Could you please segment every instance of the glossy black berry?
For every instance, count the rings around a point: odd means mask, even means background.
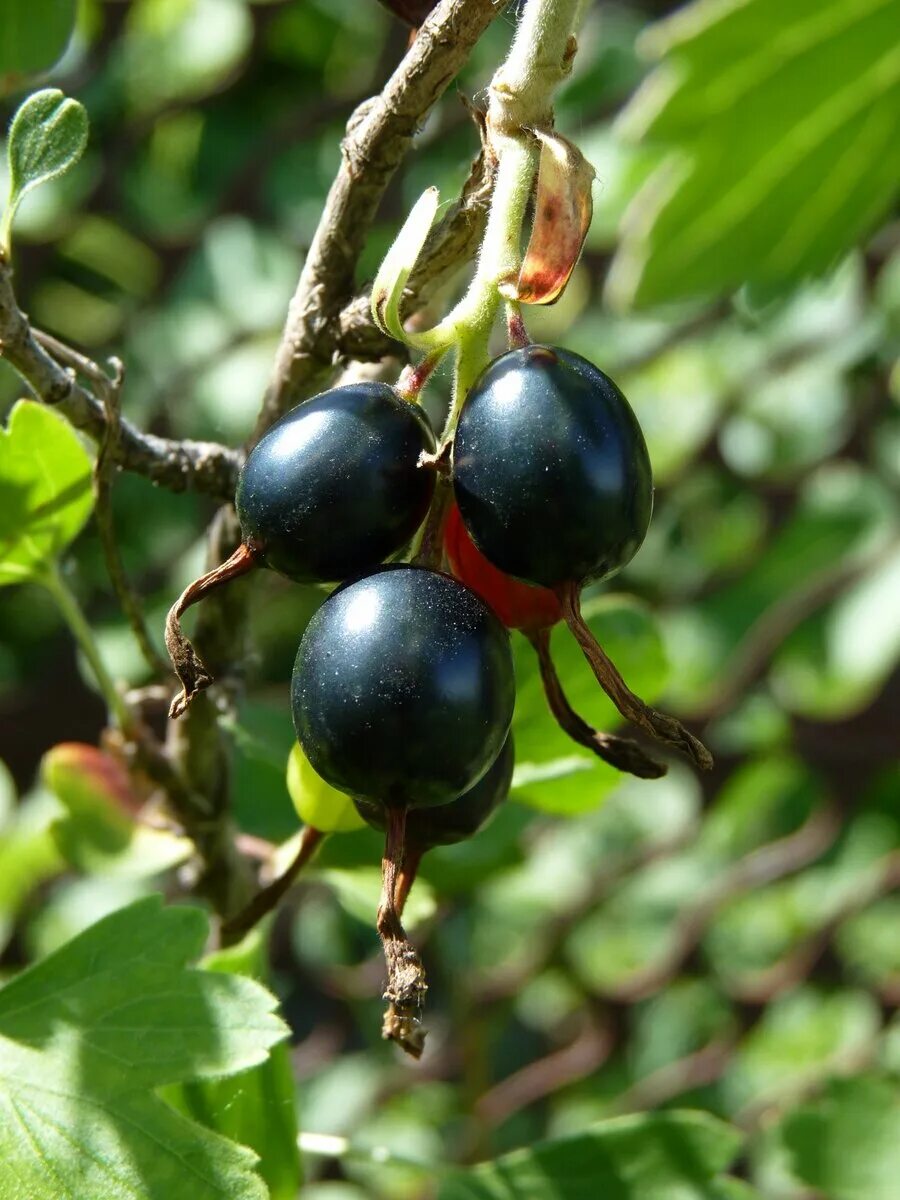
[[[510,725],[514,700],[514,678],[508,634],[498,619],[471,590],[447,575],[412,566],[388,567],[335,591],[314,614],[300,642],[292,680],[292,712],[298,739],[315,770],[331,785],[351,795],[366,795],[387,804],[423,807],[448,803],[476,783],[498,757]]]
[[[428,511],[434,487],[434,473],[417,467],[420,453],[434,450],[434,438],[424,413],[383,382],[362,382],[332,389],[301,404],[272,426],[250,453],[237,484],[236,505],[244,541],[267,566],[299,582],[336,581],[373,568],[407,544]]]
[[[443,805],[410,811],[406,823],[406,841],[409,846],[425,850],[441,845],[455,844],[471,837],[485,824],[508,795],[514,767],[514,749],[511,733],[496,760],[483,777],[460,797]],[[354,802],[357,812],[373,828],[384,831],[386,827],[385,807],[378,801],[366,798],[355,798]]]
[[[612,380],[588,361],[568,351],[535,345],[508,352],[491,363],[478,379],[463,406],[454,442],[453,471],[456,500],[469,533],[486,557],[502,570],[525,581],[550,587],[566,582],[601,579],[617,571],[633,557],[645,537],[652,510],[652,475],[646,444],[633,410]]]

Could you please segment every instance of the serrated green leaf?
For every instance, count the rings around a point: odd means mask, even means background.
[[[15,87],[26,76],[48,70],[61,56],[71,36],[75,24],[76,8],[75,0],[5,0],[2,17],[3,36],[0,40],[0,94]]]
[[[17,207],[29,190],[57,177],[72,167],[82,155],[88,141],[88,120],[86,111],[78,101],[65,97],[60,90],[49,88],[34,93],[25,100],[15,114],[9,130],[7,149],[9,176],[9,192],[6,208],[0,223],[0,249],[8,248],[11,229]]]
[[[412,209],[376,274],[371,293],[371,308],[374,321],[384,333],[402,342],[416,342],[404,329],[399,310],[404,288],[426,240],[437,212],[439,197],[438,189],[430,186],[422,195]]]
[[[798,1178],[829,1200],[895,1200],[900,1176],[900,1087],[895,1079],[872,1076],[862,1076],[854,1079],[832,1082],[821,1099],[788,1115],[781,1128],[781,1140],[787,1151],[791,1169]]]
[[[250,980],[186,968],[201,950],[209,929],[205,915],[193,906],[163,907],[160,897],[149,897],[106,917],[42,962],[19,975],[0,994],[0,1104],[6,1116],[0,1124],[0,1193],[7,1200],[59,1200],[59,1196],[111,1196],[126,1200],[264,1200],[266,1189],[255,1171],[253,1153],[184,1119],[152,1093],[161,1084],[234,1074],[265,1061],[268,1049],[287,1035],[270,994]]]
[[[0,585],[25,581],[62,551],[81,529],[93,508],[90,458],[73,430],[63,418],[37,402],[22,400],[13,407],[6,430],[0,429]]]
[[[183,1084],[166,1090],[166,1099],[178,1109],[210,1129],[252,1149],[260,1158],[258,1170],[268,1187],[270,1200],[295,1200],[302,1181],[295,1100],[295,1089],[288,1047],[281,1043],[272,1048],[267,1059],[256,1067],[236,1077]],[[266,983],[266,940],[257,928],[238,945],[208,955],[201,964],[206,970],[243,976]]]
[[[438,1200],[592,1200],[688,1200],[715,1200],[723,1195],[720,1176],[735,1156],[743,1139],[735,1129],[703,1112],[675,1111],[667,1113],[643,1114],[603,1122],[580,1135],[543,1143],[451,1175],[440,1187]]]
[[[900,1],[891,0],[802,0],[785,6],[777,0],[696,0],[647,37],[646,46],[660,61],[624,113],[623,131],[664,149],[660,164],[633,200],[623,223],[623,239],[609,278],[610,294],[617,304],[642,306],[729,292],[746,282],[769,292],[827,270],[885,215],[898,191],[900,144],[896,136],[896,115],[900,94]]]

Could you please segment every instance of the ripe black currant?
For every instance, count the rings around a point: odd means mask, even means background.
[[[580,610],[579,592],[584,583],[609,577],[631,560],[645,537],[652,511],[652,476],[646,444],[636,418],[624,396],[610,378],[582,357],[564,350],[530,344],[505,353],[486,368],[469,393],[459,419],[453,449],[454,494],[466,528],[479,549],[496,567],[525,581],[555,590],[564,617],[599,682],[623,715],[660,740],[680,749],[704,768],[713,762],[706,748],[675,719],[654,710],[632,693],[585,623]],[[661,774],[661,767],[630,743],[618,745],[593,746],[597,752],[612,750],[634,773]],[[570,717],[562,692],[547,689],[559,717]],[[572,729],[587,738],[591,727],[572,722]],[[545,672],[545,685],[553,682]]]
[[[423,411],[382,382],[361,382],[332,389],[301,404],[273,425],[250,452],[239,478],[235,501],[243,542],[228,560],[189,585],[169,612],[166,627],[166,645],[184,691],[171,703],[170,716],[180,716],[196,693],[211,684],[211,677],[181,629],[180,620],[185,610],[219,586],[263,564],[300,582],[334,582],[370,570],[402,549],[415,532],[429,508],[434,490],[434,472],[419,467],[420,456],[434,451],[435,439]]]
[[[514,700],[514,678],[508,634],[498,619],[471,590],[447,575],[406,565],[385,568],[335,591],[314,614],[300,642],[292,679],[292,710],[297,737],[315,770],[329,783],[348,794],[369,796],[391,806],[413,808],[448,803],[476,783],[499,755],[510,726]]]
[[[332,582],[372,569],[404,546],[424,519],[434,488],[434,473],[417,467],[420,455],[434,450],[434,438],[423,411],[383,382],[361,382],[332,389],[298,406],[271,427],[251,452],[241,472],[236,495],[236,507],[245,543],[256,553],[262,563],[291,578],[303,582]]]
[[[634,413],[613,381],[582,357],[568,351],[531,344],[507,353],[492,362],[477,380],[464,405],[457,428],[453,456],[454,491],[460,511],[473,540],[492,563],[517,578],[551,588],[574,579],[581,583],[613,574],[632,558],[646,535],[652,508],[652,475],[646,445]]]
[[[453,801],[439,806],[413,810],[408,814],[406,824],[406,845],[408,851],[421,852],[437,846],[454,844],[470,838],[485,824],[508,794],[514,768],[514,751],[512,735],[510,734],[495,762],[478,782]],[[354,798],[357,813],[374,828],[384,832],[387,823],[385,807],[379,801],[366,798]]]

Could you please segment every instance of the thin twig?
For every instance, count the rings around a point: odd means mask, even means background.
[[[127,619],[143,656],[152,675],[159,677],[166,675],[167,667],[151,641],[144,617],[141,603],[128,581],[116,535],[112,505],[112,489],[117,470],[117,458],[121,427],[120,401],[125,369],[119,359],[111,359],[110,363],[114,372],[112,379],[98,369],[97,387],[104,405],[107,420],[105,436],[100,441],[94,468],[95,518],[105,558],[108,574],[120,606]],[[47,339],[59,350],[62,346],[53,339]]]
[[[103,402],[92,390],[78,382],[75,373],[82,368],[71,364],[67,370],[36,337],[25,314],[19,308],[13,287],[11,266],[7,260],[0,260],[0,353],[21,376],[41,402],[56,408],[76,427],[99,443],[106,435],[107,417]],[[122,419],[116,452],[118,465],[174,491],[192,489],[225,500],[233,496],[241,459],[240,453],[216,443],[169,439],[143,432]],[[70,364],[82,357],[68,347],[65,354]],[[63,344],[53,339],[57,350]]]
[[[493,1127],[501,1125],[516,1113],[549,1095],[584,1078],[598,1070],[608,1058],[614,1046],[613,1032],[610,1028],[589,1017],[575,1039],[568,1045],[530,1063],[493,1086],[477,1100],[475,1107],[475,1117]]]
[[[305,826],[302,832],[296,855],[286,870],[270,884],[257,893],[247,906],[233,917],[224,922],[221,928],[221,941],[223,945],[230,945],[239,941],[270,912],[274,910],[295,881],[298,875],[312,857],[325,835],[311,826]]]
[[[385,191],[421,123],[465,61],[478,38],[503,9],[506,0],[441,0],[419,31],[407,54],[379,96],[362,104],[351,117],[342,147],[342,165],[333,183],[292,300],[255,436],[259,436],[301,395],[304,388],[328,369],[338,348],[341,312],[353,296],[354,272],[364,241]]]
[[[655,993],[675,976],[704,933],[711,919],[725,903],[769,883],[793,874],[822,855],[832,844],[840,829],[840,821],[833,810],[826,808],[815,812],[794,832],[747,854],[721,875],[710,889],[676,918],[667,948],[650,964],[634,973],[622,983],[602,989],[602,995],[619,1002],[632,1003]]]
[[[377,917],[377,929],[382,942],[388,974],[384,997],[388,1002],[382,1030],[383,1037],[394,1041],[412,1057],[419,1058],[423,1051],[426,1032],[421,1022],[421,1012],[427,987],[421,960],[406,935],[396,903],[397,896],[403,894],[401,877],[405,853],[406,807],[388,806],[386,810],[386,837],[382,868],[383,882],[382,895]]]

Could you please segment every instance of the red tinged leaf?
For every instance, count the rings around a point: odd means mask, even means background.
[[[450,511],[445,528],[445,550],[453,574],[474,591],[492,608],[507,627],[532,632],[555,625],[561,618],[562,614],[558,598],[552,590],[518,581],[495,567],[481,552],[473,542],[464,524],[458,508],[454,503]]]
[[[542,145],[536,194],[534,224],[517,283],[501,285],[500,289],[505,298],[529,304],[551,304],[560,298],[580,256],[592,216],[592,186],[595,170],[572,143],[555,133],[534,131]]]

